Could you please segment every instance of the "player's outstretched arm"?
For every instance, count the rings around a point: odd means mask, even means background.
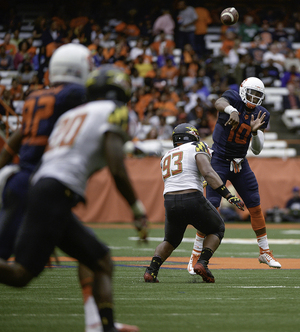
[[[220,112],[224,112],[230,115],[229,119],[228,120],[225,124],[225,126],[230,125],[232,126],[232,130],[233,130],[238,126],[239,122],[239,113],[237,109],[230,105],[229,101],[225,98],[222,97],[218,99],[215,104],[216,109]]]
[[[7,142],[5,143],[3,148],[0,153],[0,169],[12,161],[14,155],[18,153],[21,145],[22,139],[23,138],[22,131],[21,129],[17,129],[9,138]]]
[[[112,132],[106,132],[104,140],[104,152],[108,167],[114,179],[117,188],[122,195],[126,200],[130,206],[132,210],[134,217],[134,224],[139,233],[140,239],[145,241],[147,238],[147,222],[146,211],[141,201],[137,199],[137,198],[130,180],[127,173],[124,162],[123,144],[123,140],[120,135]]]
[[[197,153],[196,158],[197,167],[209,186],[216,191],[223,197],[228,200],[228,202],[238,207],[239,209],[244,210],[244,203],[237,197],[231,194],[231,192],[227,189],[225,185],[219,176],[214,170],[211,165],[208,156],[204,154],[198,154]]]

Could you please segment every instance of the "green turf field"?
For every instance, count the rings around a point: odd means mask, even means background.
[[[181,264],[181,268],[168,268],[169,264],[165,264],[166,268],[162,268],[159,274],[160,284],[147,284],[143,282],[144,266],[150,261],[135,261],[117,261],[114,276],[115,313],[117,321],[138,325],[142,332],[151,332],[228,331],[244,332],[248,331],[293,332],[299,331],[300,321],[300,269],[263,270],[257,261],[257,269],[212,269],[216,279],[216,284],[205,284],[200,277],[189,276],[186,270],[186,264]],[[41,276],[24,289],[15,289],[0,284],[0,332],[38,332],[43,331],[70,332],[84,332],[84,319],[81,292],[78,284],[75,263],[65,262],[58,268],[46,269]],[[163,233],[163,229],[151,229],[150,237],[156,239],[144,246],[129,238],[136,237],[134,229],[95,229],[98,236],[111,247],[112,255],[116,257],[151,257]],[[269,240],[298,240],[293,244],[274,244],[270,246],[278,260],[286,258],[299,258],[300,254],[300,231],[299,224],[285,229],[269,229],[268,234]],[[258,249],[256,244],[235,244],[223,242],[215,254],[218,257],[258,258]],[[252,239],[255,235],[251,229],[226,229],[225,239]],[[174,253],[173,257],[190,257],[192,242],[183,242]],[[185,235],[186,240],[194,238],[194,230],[188,229]],[[137,267],[129,267],[129,265],[140,265]]]

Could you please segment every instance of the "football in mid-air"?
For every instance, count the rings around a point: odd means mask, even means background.
[[[220,17],[221,21],[224,25],[231,25],[236,24],[239,18],[239,14],[237,10],[233,7],[229,7],[225,9],[221,12],[221,13]]]

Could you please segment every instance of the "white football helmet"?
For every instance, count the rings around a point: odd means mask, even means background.
[[[49,79],[51,84],[58,83],[77,83],[83,85],[85,84],[88,75],[93,68],[92,61],[92,57],[90,52],[88,48],[80,44],[69,43],[61,46],[54,52],[50,59],[49,68]]]
[[[259,79],[255,77],[249,77],[242,82],[239,89],[239,94],[241,98],[248,108],[253,109],[257,106],[262,104],[262,102],[265,96],[265,88],[263,82]]]

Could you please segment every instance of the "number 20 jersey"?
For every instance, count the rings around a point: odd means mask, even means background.
[[[163,157],[161,161],[162,176],[164,181],[164,194],[176,191],[191,189],[196,189],[203,193],[203,182],[204,178],[199,171],[196,162],[196,156],[199,152],[207,155],[210,160],[211,157],[210,152],[208,147],[206,143],[202,142],[192,142],[183,144],[167,152]]]
[[[89,103],[82,105],[63,114],[58,120],[49,138],[48,145],[42,158],[42,162],[32,179],[33,184],[37,182],[40,178],[50,177],[56,179],[73,191],[83,197],[88,178],[95,172],[106,166],[106,162],[104,154],[103,145],[104,134],[107,132],[114,132],[118,134],[125,140],[127,137],[126,132],[128,124],[128,110],[126,106],[119,107],[114,101],[94,101]]]

